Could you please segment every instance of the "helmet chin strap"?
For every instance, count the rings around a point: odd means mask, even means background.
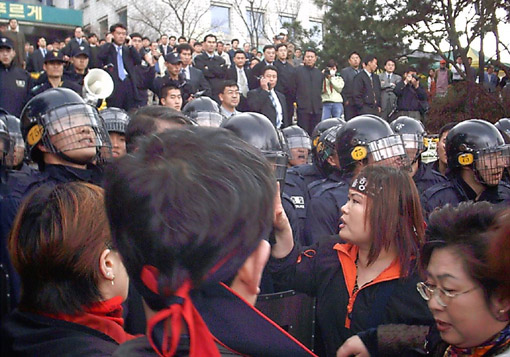
[[[59,151],[56,153],[59,157],[68,162],[79,165],[86,165],[93,162],[97,157],[98,153],[96,148],[96,155],[90,159],[86,160],[80,160],[74,159]]]

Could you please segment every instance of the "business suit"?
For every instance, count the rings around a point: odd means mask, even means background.
[[[268,117],[276,128],[276,123],[277,113],[275,108],[272,103],[269,92],[261,88],[257,88],[249,91],[248,93],[247,100],[249,111],[260,113]],[[291,125],[285,104],[286,102],[285,97],[281,92],[275,91],[282,109],[283,119],[281,124],[281,128]]]
[[[237,84],[238,82],[239,89],[241,92],[241,87],[239,86],[238,71],[237,67],[235,65],[233,66],[227,70],[227,80],[231,80],[236,82]],[[237,108],[240,111],[246,111],[250,110],[248,108],[247,97],[245,97],[241,94],[240,98],[240,102]],[[246,83],[248,87],[248,91],[250,89],[249,84],[250,73],[250,69],[244,68],[243,68],[246,79]]]
[[[340,72],[341,75],[344,80],[344,87],[341,94],[342,94],[344,101],[344,114],[346,121],[358,115],[358,111],[354,104],[353,99],[353,83],[354,77],[361,71],[349,66],[342,69]]]
[[[29,57],[27,64],[26,70],[29,72],[41,72],[43,69],[44,60],[44,56],[41,48],[39,48],[33,52]]]
[[[169,45],[163,46],[165,45],[159,45],[159,50],[162,55],[165,55],[169,53],[173,50],[171,46]],[[166,52],[165,50],[166,48]]]
[[[107,98],[108,107],[117,107],[128,111],[136,106],[136,101],[140,102],[143,98],[137,98],[138,91],[136,87],[139,82],[138,75],[135,67],[141,64],[141,57],[134,47],[121,46],[122,50],[122,57],[125,71],[127,72],[127,77],[122,81],[119,77],[118,73],[117,52],[116,47],[111,43],[106,43],[99,48],[98,58],[101,67],[107,66],[106,69],[111,76],[114,82],[114,90],[111,96]]]
[[[62,54],[63,54],[69,57],[72,57],[73,53],[77,53],[80,48],[80,46],[84,46],[88,51],[89,54],[90,52],[90,47],[88,43],[83,39],[81,40],[81,44],[79,43],[77,38],[73,37],[66,46],[62,50]]]
[[[378,76],[373,73],[371,73],[369,78],[367,71],[363,70],[353,78],[353,101],[360,115],[363,114],[369,114],[380,115],[381,97],[381,85]]]
[[[276,87],[276,90],[284,94],[286,98],[287,111],[292,118],[294,111],[294,103],[296,100],[296,68],[287,61],[285,63],[279,60],[274,61],[274,65],[278,70],[278,79]]]
[[[391,121],[389,115],[394,109],[396,110],[397,101],[397,97],[393,91],[397,83],[401,81],[402,79],[400,75],[393,73],[389,74],[385,72],[379,75],[381,86],[381,117],[387,121]]]
[[[322,114],[322,100],[321,96],[322,90],[323,75],[320,70],[315,67],[312,67],[303,65],[296,68],[296,92],[297,114],[298,125],[311,135],[314,128],[320,122]]]
[[[204,76],[201,70],[197,69],[193,67],[189,66],[188,68],[189,72],[189,79],[186,75],[186,80],[190,87],[190,94],[194,94],[198,92],[204,91],[203,95],[210,97],[212,96],[212,91],[211,87],[209,83]]]
[[[262,76],[263,71],[266,66],[270,65],[274,65],[274,61],[272,64],[267,63],[264,59],[262,61],[255,65],[251,70],[251,76],[248,78],[249,82],[249,88],[251,89],[255,89],[260,87],[260,82],[259,77]]]
[[[226,71],[227,69],[225,61],[222,57],[215,55],[210,56],[205,52],[195,57],[194,61],[196,69],[201,70],[204,76],[209,83],[212,90],[212,98],[219,103],[218,94],[222,85],[222,84],[226,77]]]

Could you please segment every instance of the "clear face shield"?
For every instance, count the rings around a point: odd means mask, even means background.
[[[14,133],[16,134],[10,133],[10,145],[9,150],[5,158],[5,165],[9,167],[15,167],[21,164],[23,160],[25,153],[25,144],[21,133]]]
[[[213,127],[220,127],[223,122],[225,119],[221,114],[213,112],[196,112],[192,114],[191,118],[198,126]]]
[[[410,168],[410,161],[407,155],[402,137],[399,135],[393,135],[373,141],[368,144],[368,153],[372,155],[369,156],[369,164],[374,164],[394,167],[397,168],[409,170]]]
[[[294,165],[304,164],[308,162],[308,159],[311,148],[311,142],[310,138],[306,137],[297,136],[293,136],[286,139],[289,150],[289,161]]]
[[[1,161],[3,165],[5,162],[6,157],[8,154],[11,148],[11,140],[10,136],[6,132],[2,132],[1,134],[0,132],[0,145]]]
[[[411,160],[411,164],[415,163],[419,158],[422,153],[426,150],[424,139],[424,136],[421,134],[401,134],[402,138],[409,160]]]
[[[274,174],[278,182],[282,185],[285,180],[286,172],[287,168],[288,154],[282,151],[262,151],[262,153],[270,163],[274,170]]]
[[[99,159],[108,159],[111,155],[111,145],[109,137],[102,119],[98,114],[95,108],[85,104],[75,104],[59,107],[52,110],[45,114],[44,123],[45,121],[44,132],[42,139],[43,145],[49,149],[53,153],[65,155],[68,160],[79,163],[89,163]]]
[[[478,181],[483,184],[489,186],[497,186],[502,178],[505,169],[510,167],[510,145],[501,145],[503,146],[477,151],[474,155],[474,165],[475,175]]]

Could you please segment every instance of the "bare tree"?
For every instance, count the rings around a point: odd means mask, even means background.
[[[234,0],[232,4],[235,11],[242,20],[248,33],[251,45],[259,46],[259,43],[262,38],[269,39],[265,28],[266,24],[266,13],[269,1],[267,0]]]

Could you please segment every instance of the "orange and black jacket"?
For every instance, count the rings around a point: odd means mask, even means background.
[[[396,261],[371,282],[366,284],[353,294],[356,277],[356,260],[358,248],[350,244],[340,244],[338,236],[306,248],[295,247],[288,256],[282,259],[271,258],[268,267],[277,283],[284,287],[306,293],[317,298],[317,321],[326,355],[333,356],[346,339],[355,334],[359,335],[373,354],[377,345],[374,336],[376,327],[380,325],[402,323],[413,325],[431,325],[433,320],[425,301],[421,298],[416,289],[416,285],[420,278],[414,273],[405,278],[400,278],[400,264]]]

